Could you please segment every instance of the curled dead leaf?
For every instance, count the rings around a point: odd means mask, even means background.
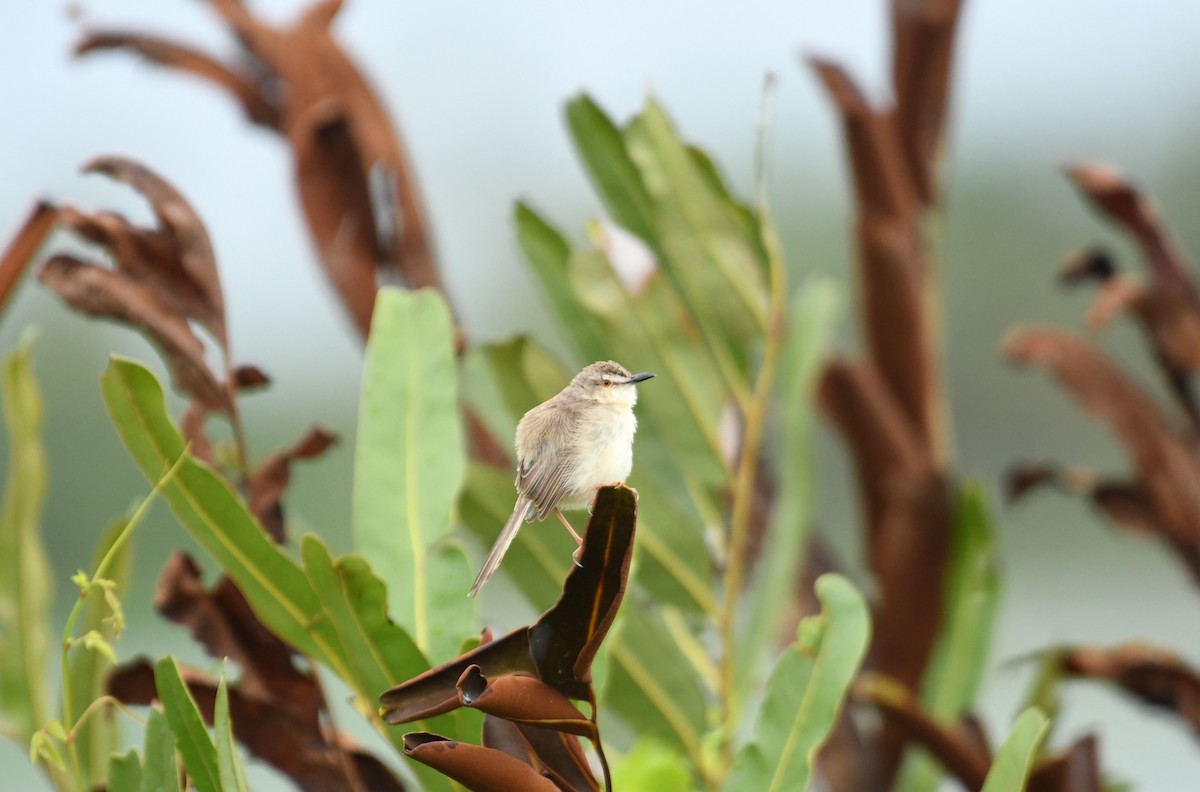
[[[177,387],[208,407],[225,412],[232,410],[228,394],[208,367],[203,344],[191,329],[186,317],[173,310],[153,287],[119,270],[113,270],[66,255],[55,255],[44,263],[38,273],[39,280],[75,309],[89,315],[113,319],[143,331],[160,350]]]
[[[1062,654],[1062,669],[1067,676],[1108,682],[1150,706],[1168,711],[1180,719],[1200,737],[1200,674],[1177,655],[1157,647],[1142,643],[1129,643],[1112,648],[1085,646],[1068,648]]]
[[[1043,365],[1069,390],[1083,408],[1108,425],[1129,454],[1136,473],[1138,488],[1153,511],[1155,530],[1174,543],[1193,548],[1200,545],[1200,463],[1192,447],[1171,425],[1151,399],[1106,356],[1089,343],[1071,334],[1051,328],[1029,328],[1013,332],[1003,345],[1004,354],[1012,363]]]
[[[290,466],[293,461],[316,458],[337,442],[337,436],[324,428],[312,427],[300,441],[290,448],[278,450],[269,455],[250,476],[247,483],[251,510],[269,534],[278,542],[282,543],[285,537],[283,512],[281,500],[290,480]]]

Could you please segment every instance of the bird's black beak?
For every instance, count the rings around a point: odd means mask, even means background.
[[[639,373],[631,376],[627,382],[627,384],[635,384],[649,379],[654,377],[655,373],[644,372],[646,373]]]

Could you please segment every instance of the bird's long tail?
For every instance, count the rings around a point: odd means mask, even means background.
[[[473,597],[497,569],[525,519],[531,504],[531,500],[524,496],[520,496],[517,501],[513,512],[502,529],[467,596]]]

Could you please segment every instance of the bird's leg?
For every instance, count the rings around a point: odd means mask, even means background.
[[[555,508],[554,512],[560,521],[569,532],[578,544],[582,545],[582,539],[567,520],[562,512],[559,508]]]
[[[555,508],[555,514],[577,542],[578,546],[572,554],[572,558],[576,566],[583,567],[580,561],[583,551],[583,540],[573,528],[562,513],[560,509]]]

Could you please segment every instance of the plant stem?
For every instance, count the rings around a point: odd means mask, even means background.
[[[79,754],[74,738],[76,724],[71,710],[73,699],[69,659],[75,625],[82,612],[85,599],[97,585],[97,581],[102,579],[121,549],[132,537],[133,533],[157,495],[174,476],[189,454],[186,447],[178,459],[156,484],[134,513],[103,556],[87,586],[81,590],[69,615],[63,633],[61,654],[62,692],[62,722],[69,735],[67,747],[77,790],[85,788]]]
[[[770,272],[768,319],[762,364],[755,382],[753,396],[748,408],[742,446],[736,473],[724,582],[724,598],[718,626],[722,645],[720,672],[721,725],[722,733],[720,778],[730,765],[733,757],[733,739],[742,702],[737,686],[735,618],[745,579],[752,509],[761,453],[761,443],[772,395],[786,320],[786,272],[777,237],[767,211],[766,198],[760,184],[759,221]]]

